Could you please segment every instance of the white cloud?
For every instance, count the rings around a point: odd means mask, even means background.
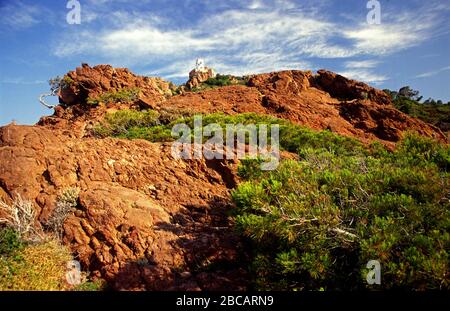
[[[260,0],[256,0],[252,1],[248,6],[248,9],[254,10],[256,9],[260,9],[265,7],[264,3]]]
[[[42,80],[27,80],[21,77],[19,78],[14,78],[0,79],[0,83],[3,84],[16,84],[29,85],[44,84],[48,83],[48,81]]]
[[[346,69],[338,73],[349,78],[365,82],[370,83],[378,84],[388,79],[388,77],[380,74],[374,73],[373,70],[380,62],[376,60],[356,60],[352,61],[347,61],[344,65]]]
[[[35,25],[39,23],[42,15],[42,11],[38,6],[25,4],[19,1],[17,2],[9,3],[5,5],[0,7],[0,14],[1,18],[0,23],[1,24],[8,26],[14,29],[24,29]]]
[[[414,76],[417,78],[425,78],[429,77],[434,76],[441,73],[446,71],[450,71],[450,66],[449,66],[436,70],[427,72]]]
[[[343,71],[339,72],[339,74],[348,78],[357,80],[362,81],[367,83],[371,83],[378,84],[387,80],[389,78],[385,76],[373,73],[371,71],[364,69],[350,69]]]
[[[348,30],[343,32],[345,37],[354,41],[354,45],[356,49],[365,54],[389,54],[415,45],[422,41],[422,39],[419,34],[413,31],[401,30],[398,26],[392,25],[383,26],[383,25],[365,25],[356,30]]]
[[[379,64],[379,61],[371,60],[363,60],[361,61],[349,61],[345,63],[345,67],[348,68],[372,68]]]
[[[104,50],[108,51],[112,54],[121,54],[126,50],[129,57],[133,56],[142,57],[153,55],[174,55],[182,53],[190,49],[192,50],[201,51],[211,48],[213,44],[217,43],[214,39],[208,38],[195,37],[193,34],[188,32],[184,33],[176,31],[170,31],[164,32],[156,28],[150,27],[142,27],[138,28],[132,28],[121,30],[106,34],[98,40]]]
[[[75,54],[92,53],[100,53],[107,56],[125,57],[131,60],[140,60],[153,56],[171,57],[188,53],[192,55],[204,53],[227,54],[234,54],[238,52],[252,52],[256,53],[269,50],[284,45],[284,53],[291,55],[295,50],[297,59],[300,55],[318,57],[344,57],[355,54],[348,49],[327,42],[327,36],[333,32],[333,25],[327,22],[308,17],[298,13],[284,15],[277,11],[273,12],[245,11],[230,10],[223,13],[208,17],[200,21],[197,27],[183,29],[167,30],[155,21],[145,22],[145,17],[137,18],[133,16],[120,16],[119,23],[129,25],[119,29],[107,29],[80,34],[68,34],[57,46],[55,52],[56,56],[67,56]]]
[[[175,26],[174,20],[148,12],[110,12],[101,29],[92,29],[81,32],[65,34],[56,46],[54,54],[61,57],[77,55],[93,55],[102,57],[112,64],[116,61],[128,66],[136,64],[160,69],[156,71],[167,77],[177,77],[187,75],[186,68],[192,68],[191,63],[198,57],[210,59],[209,63],[229,72],[252,72],[269,71],[311,65],[309,58],[345,58],[391,54],[421,43],[430,36],[430,30],[437,25],[430,12],[424,14],[409,12],[392,14],[384,13],[382,25],[354,24],[350,23],[342,24],[325,18],[325,14],[312,10],[301,9],[292,2],[284,0],[255,0],[240,9],[229,9],[205,15],[187,26]],[[378,64],[373,61],[346,62],[344,73],[352,77],[369,82],[378,82],[386,80],[385,76],[370,71]],[[169,66],[160,66],[164,63],[170,62]]]
[[[84,10],[81,16],[81,23],[90,23],[98,19],[99,18],[99,14],[96,13],[96,12]]]
[[[361,54],[382,55],[391,54],[409,48],[416,46],[421,43],[430,38],[432,34],[432,30],[440,23],[444,21],[438,18],[439,14],[434,8],[432,3],[427,6],[421,8],[416,11],[392,12],[383,12],[381,25],[371,25],[365,22],[360,24],[355,29],[347,29],[343,31],[343,36],[352,41],[354,46]]]

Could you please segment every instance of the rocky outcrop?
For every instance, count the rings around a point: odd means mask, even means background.
[[[354,137],[365,143],[369,143],[376,140],[391,148],[402,138],[405,131],[415,131],[425,136],[432,137],[445,142],[447,138],[439,129],[420,120],[411,117],[399,111],[393,107],[388,96],[383,92],[361,82],[354,81],[327,71],[321,71],[316,75],[308,71],[289,70],[285,71],[254,75],[250,77],[247,86],[235,85],[172,97],[164,103],[164,107],[171,107],[175,109],[192,109],[196,111],[205,113],[222,112],[229,114],[252,112],[272,115],[281,118],[318,130],[328,129],[342,135]]]
[[[60,101],[70,103],[85,100],[84,90],[93,96],[109,90],[118,90],[124,87],[137,86],[143,90],[140,98],[133,102],[104,104],[94,107],[84,104],[66,105],[57,107],[53,116],[45,117],[40,120],[39,124],[55,130],[62,130],[68,135],[78,137],[89,136],[89,131],[106,113],[122,109],[132,109],[179,110],[208,113],[221,112],[228,114],[251,112],[268,114],[319,130],[328,129],[340,134],[357,138],[366,143],[376,140],[392,148],[406,130],[416,131],[425,136],[432,137],[442,141],[447,141],[447,137],[437,128],[403,113],[393,108],[389,95],[362,82],[355,81],[322,69],[315,75],[309,71],[290,70],[250,76],[246,85],[234,85],[206,90],[199,92],[185,92],[176,96],[165,96],[163,92],[172,86],[157,78],[145,78],[133,75],[126,69],[115,69],[108,65],[100,65],[92,68],[85,65],[67,74],[74,81],[69,89],[63,90],[60,95]],[[201,72],[208,71],[201,81],[214,73],[204,66]],[[190,72],[193,78],[198,74]]]
[[[183,161],[172,159],[170,144],[154,144],[143,140],[130,141],[114,139],[83,139],[71,138],[41,126],[7,126],[0,129],[0,190],[10,198],[18,194],[34,202],[40,221],[44,224],[54,209],[58,192],[69,187],[77,187],[81,190],[77,210],[66,221],[64,227],[64,243],[70,246],[85,270],[89,270],[96,276],[104,278],[116,289],[187,289],[191,290],[208,289],[244,289],[246,283],[240,249],[241,241],[235,235],[229,225],[226,210],[231,208],[228,198],[228,181],[221,176],[234,175],[233,163],[209,161]],[[217,262],[236,267],[225,271],[207,268]]]
[[[135,88],[139,89],[139,100],[150,106],[155,102],[162,101],[175,90],[175,86],[171,83],[158,78],[154,78],[139,76],[132,73],[126,68],[114,68],[109,65],[100,65],[92,67],[85,64],[66,74],[64,78],[64,83],[65,87],[61,89],[58,95],[60,103],[66,106],[86,103],[88,98],[95,98],[106,92],[115,92],[126,89],[131,89]]]
[[[139,76],[132,73],[126,68],[114,68],[109,65],[100,65],[92,67],[85,64],[73,71],[68,72],[63,79],[62,86],[58,93],[60,105],[55,107],[55,113],[51,116],[42,117],[38,124],[56,130],[63,129],[68,136],[82,137],[87,134],[88,130],[108,112],[124,109],[148,109],[155,108],[159,102],[163,102],[177,92],[177,88],[173,83],[165,81],[160,78]],[[114,102],[101,102],[97,105],[92,105],[88,104],[88,99],[95,99],[100,97],[104,94],[113,94],[125,90],[135,90],[138,97],[132,100],[118,103]]]
[[[367,99],[374,103],[382,105],[392,105],[391,99],[385,92],[371,87],[364,83],[346,78],[342,76],[332,72],[324,70],[319,70],[313,81],[313,85],[327,92],[334,97],[343,100],[353,100],[357,99],[360,100]]]
[[[216,75],[213,69],[206,67],[205,67],[201,69],[193,69],[189,74],[189,79],[186,83],[186,87],[190,89],[197,87],[202,83],[206,81],[210,78],[214,78]]]

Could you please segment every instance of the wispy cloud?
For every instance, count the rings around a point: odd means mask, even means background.
[[[342,75],[354,79],[370,83],[378,84],[388,79],[388,77],[380,74],[374,73],[375,67],[381,63],[376,60],[358,60],[356,61],[349,61],[344,64],[345,70],[338,72]]]
[[[434,76],[446,71],[450,71],[450,66],[446,66],[448,67],[443,67],[443,68],[432,71],[427,72],[414,76],[417,78],[425,78]]]
[[[210,60],[210,65],[215,65],[229,72],[247,72],[269,71],[311,65],[310,59],[324,58],[333,59],[383,55],[388,55],[415,46],[427,40],[441,20],[433,18],[435,13],[428,11],[423,14],[411,11],[390,13],[384,12],[382,25],[369,25],[365,22],[340,24],[314,10],[304,8],[290,1],[282,0],[254,0],[239,8],[225,9],[207,14],[186,25],[180,25],[168,16],[159,16],[154,12],[110,12],[107,17],[96,15],[92,19],[102,19],[102,28],[87,27],[82,31],[64,33],[57,42],[54,54],[60,57],[69,57],[77,55],[92,55],[99,56],[114,64],[116,59],[126,66],[137,64],[154,68],[161,68],[156,72],[168,77],[186,76],[186,64],[190,64],[195,58],[200,57]],[[343,72],[355,78],[370,82],[380,82],[387,79],[384,75],[376,74],[371,71],[377,63],[347,63]],[[172,63],[166,66],[160,64],[168,60]],[[89,0],[98,5],[99,1]],[[103,4],[109,0],[99,0]]]
[[[14,78],[0,79],[0,84],[16,84],[21,85],[19,84],[25,85],[29,85],[44,84],[48,83],[47,81],[43,80],[27,80],[24,78],[20,77],[18,78]]]
[[[361,81],[368,83],[371,83],[378,84],[388,79],[389,78],[383,75],[376,74],[368,70],[360,69],[351,69],[353,70],[348,70],[340,72],[339,73],[344,76],[353,79]]]
[[[10,27],[14,29],[24,29],[35,25],[41,22],[40,21],[42,11],[40,7],[36,5],[25,4],[20,1],[15,1],[2,6],[0,6],[0,13],[1,17],[0,24]]]
[[[364,54],[381,55],[386,55],[419,45],[439,33],[439,28],[447,28],[449,25],[447,18],[441,12],[448,11],[449,7],[445,8],[434,1],[432,1],[415,9],[399,11],[394,12],[383,10],[382,17],[382,23],[379,25],[370,25],[363,21],[351,29],[342,30],[344,37],[352,40],[355,48]]]
[[[365,68],[373,68],[381,62],[374,60],[358,60],[356,61],[348,61],[345,63],[345,67],[348,68],[356,69]]]
[[[119,15],[118,22],[128,26],[118,29],[106,29],[99,31],[86,31],[70,34],[70,38],[60,41],[55,51],[56,55],[62,57],[85,54],[100,54],[110,59],[118,59],[129,64],[142,63],[155,66],[163,60],[169,58],[173,64],[159,70],[166,77],[178,77],[185,68],[180,67],[181,64],[190,64],[195,58],[200,56],[210,60],[209,64],[219,70],[236,73],[245,73],[267,71],[284,68],[296,68],[310,64],[304,60],[306,56],[323,57],[343,57],[354,54],[349,50],[327,42],[326,34],[333,31],[332,25],[327,22],[304,16],[299,11],[295,14],[281,14],[281,12],[228,10],[222,13],[202,19],[197,26],[183,29],[171,29],[157,19],[136,18],[136,16]]]

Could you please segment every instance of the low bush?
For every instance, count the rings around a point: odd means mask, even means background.
[[[81,285],[70,285],[66,279],[67,265],[73,258],[68,248],[63,245],[57,237],[61,237],[62,227],[66,218],[77,204],[79,190],[75,188],[68,188],[59,195],[56,203],[56,207],[51,216],[47,225],[55,235],[45,235],[36,221],[32,203],[17,196],[12,204],[1,203],[2,212],[5,216],[0,226],[0,291],[35,290],[41,291],[54,290],[100,290],[104,287],[101,281],[94,282],[90,281],[85,273],[81,272],[82,280]]]
[[[247,83],[247,79],[244,77],[235,76],[231,75],[225,75],[217,74],[214,78],[210,78],[196,87],[192,88],[191,91],[193,92],[197,92],[215,88],[220,87],[232,85],[244,85]]]
[[[47,228],[52,232],[56,234],[60,238],[62,238],[63,230],[63,226],[66,219],[75,209],[78,203],[79,189],[77,188],[68,188],[60,193],[56,201],[56,205],[46,224]]]
[[[87,100],[87,104],[92,105],[97,105],[100,103],[114,103],[127,102],[131,102],[137,99],[139,94],[141,90],[138,88],[127,88],[116,91],[106,92],[96,97],[89,97]]]
[[[246,113],[234,115],[226,115],[222,113],[214,113],[212,114],[202,115],[202,125],[218,124],[223,130],[227,124],[235,125],[240,124],[247,125],[254,124],[258,127],[262,124],[269,125],[279,125],[280,133],[280,147],[285,150],[293,152],[297,152],[301,148],[308,146],[312,148],[324,148],[338,155],[343,154],[353,154],[365,150],[360,142],[354,139],[337,135],[329,131],[323,131],[319,132],[297,125],[291,123],[285,120],[266,115],[259,115],[255,113]],[[154,142],[166,142],[173,141],[175,138],[171,135],[171,131],[174,125],[182,123],[187,124],[192,130],[194,127],[194,116],[190,113],[184,113],[178,118],[169,122],[167,116],[153,111],[140,112],[128,110],[124,110],[109,114],[105,117],[104,121],[95,127],[94,132],[97,136],[101,137],[112,136],[121,138],[136,139],[145,139]],[[147,119],[146,115],[150,115],[149,122],[140,122],[140,120]],[[170,112],[171,117],[178,116],[175,112]],[[271,144],[271,138],[268,136],[268,143]],[[204,142],[209,138],[204,137]]]
[[[256,289],[298,290],[337,289],[359,289],[369,287],[366,282],[366,263],[370,260],[379,260],[382,268],[382,282],[374,288],[431,289],[450,288],[448,268],[450,239],[450,175],[448,169],[448,157],[449,147],[425,138],[410,134],[399,145],[395,152],[382,151],[379,145],[368,148],[353,148],[350,143],[342,143],[331,134],[311,133],[304,139],[291,141],[290,148],[299,150],[300,161],[284,161],[274,172],[260,172],[254,160],[242,161],[239,174],[247,181],[239,185],[233,193],[233,198],[236,203],[236,229],[252,242],[254,251],[251,269]],[[330,148],[323,144],[330,140]]]
[[[314,148],[325,148],[338,154],[347,152],[354,153],[363,150],[362,144],[354,139],[340,136],[328,131],[317,132],[301,126],[293,124],[285,120],[266,115],[259,115],[255,113],[246,113],[234,115],[226,115],[222,113],[214,113],[212,114],[202,115],[202,125],[206,126],[210,124],[218,124],[224,129],[227,124],[235,125],[240,124],[246,125],[250,124],[254,124],[258,126],[262,124],[269,125],[276,124],[280,126],[280,144],[283,149],[294,152],[301,147],[307,145]],[[151,110],[146,111],[122,110],[113,113],[107,114],[102,122],[94,128],[94,134],[99,137],[105,137],[109,136],[133,139],[146,139],[154,142],[173,141],[171,131],[174,125],[182,123],[187,124],[192,130],[194,126],[194,119],[193,112],[189,111],[164,111],[160,113]],[[267,141],[270,143],[270,136]]]
[[[76,285],[72,285],[67,282],[66,275],[68,271],[68,263],[73,260],[70,250],[54,237],[47,237],[38,242],[24,241],[14,229],[7,227],[2,227],[0,230],[0,291],[28,291],[32,290],[41,291],[65,290],[80,291],[99,291],[105,289],[106,285],[104,281],[100,279],[94,281],[90,279],[87,273],[80,271],[80,284]]]
[[[223,75],[217,74],[216,77],[212,78],[210,78],[204,82],[206,84],[212,86],[224,86],[231,85],[233,84],[232,79],[232,77],[228,75]]]
[[[108,290],[108,286],[106,282],[105,281],[101,279],[98,279],[94,281],[90,280],[82,282],[82,283],[71,290],[75,291],[99,291]]]
[[[431,99],[421,102],[416,98],[410,98],[403,96],[399,96],[394,92],[388,90],[384,90],[392,97],[393,104],[396,108],[405,113],[409,115],[420,119],[426,122],[434,125],[441,129],[444,132],[450,132],[450,102],[445,104],[440,101],[435,101]]]
[[[24,247],[25,244],[21,239],[18,233],[13,229],[9,227],[3,227],[1,228],[0,229],[0,256],[8,256],[14,253],[15,251],[20,250]]]
[[[104,120],[100,123],[95,126],[93,130],[95,135],[99,137],[118,136],[122,135],[126,135],[131,128],[144,128],[151,127],[159,123],[159,114],[155,111],[142,111],[130,110],[126,109],[111,113],[106,114]]]
[[[158,111],[159,115],[158,117],[160,124],[165,125],[177,120],[188,118],[196,114],[195,110],[189,109],[180,109],[169,107],[163,107]]]

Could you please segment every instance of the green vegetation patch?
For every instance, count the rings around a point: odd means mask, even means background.
[[[224,129],[227,124],[235,125],[240,124],[246,125],[253,124],[257,126],[264,124],[269,126],[275,124],[280,125],[280,147],[288,151],[297,152],[300,147],[308,146],[316,148],[327,148],[338,154],[362,152],[364,149],[361,143],[354,139],[337,135],[329,131],[325,131],[317,132],[301,126],[293,124],[285,120],[266,115],[259,115],[255,113],[247,113],[232,115],[226,115],[222,113],[212,113],[214,114],[202,115],[202,125],[218,124]],[[180,115],[179,113],[166,111],[158,112],[152,110],[146,111],[122,110],[116,112],[107,114],[102,122],[97,125],[93,130],[95,135],[99,137],[113,137],[133,139],[145,139],[154,142],[167,142],[175,139],[171,134],[172,127],[178,124],[183,123],[188,125],[192,130],[194,127],[194,116],[192,112],[186,112]],[[267,141],[270,143],[270,136]]]
[[[392,153],[378,142],[366,147],[356,140],[325,131],[317,132],[274,117],[251,113],[232,115],[216,114],[202,115],[203,126],[216,123],[223,127],[227,124],[278,124],[280,128],[280,145],[282,149],[298,153],[299,160],[282,161],[276,170],[269,172],[260,171],[260,159],[242,160],[238,172],[243,181],[233,192],[232,197],[237,206],[233,213],[236,230],[249,240],[254,250],[250,269],[255,289],[286,290],[356,289],[449,289],[450,209],[450,147],[412,133],[408,134]],[[172,121],[156,112],[121,111],[107,116],[96,130],[103,135],[132,139],[139,138],[154,141],[172,141],[171,130],[175,124],[184,123],[193,128],[195,116],[187,115]],[[368,286],[366,263],[371,260],[378,260],[381,265],[381,285]]]
[[[232,195],[237,207],[235,213],[236,229],[252,243],[254,251],[251,269],[255,288],[269,290],[363,289],[369,287],[366,282],[366,265],[369,260],[378,260],[381,265],[381,284],[369,288],[388,289],[394,288],[411,289],[449,289],[448,271],[450,238],[450,187],[449,180],[450,148],[428,139],[410,134],[401,142],[395,152],[388,152],[377,144],[366,150],[355,151],[350,145],[342,146],[338,154],[331,141],[330,148],[318,146],[315,140],[298,144],[300,161],[285,161],[273,172],[261,172],[255,160],[242,161],[238,174],[247,181],[240,184]],[[321,141],[319,132],[316,138]]]
[[[225,75],[217,74],[215,78],[210,78],[204,82],[202,83],[197,87],[192,88],[191,92],[197,92],[209,89],[226,86],[233,85],[246,85],[247,81],[247,77],[242,77],[230,75]]]
[[[53,239],[39,243],[28,243],[21,241],[17,234],[11,228],[4,228],[0,230],[0,291],[9,290],[15,291],[20,290],[37,290],[41,291],[52,290],[66,290],[70,288],[65,279],[67,262],[72,260],[72,256],[68,249],[61,245],[59,241]]]
[[[94,98],[90,97],[87,100],[87,104],[92,105],[97,105],[100,103],[114,103],[127,102],[131,102],[137,99],[139,94],[141,90],[138,88],[127,88],[116,91],[106,92]]]
[[[445,103],[441,100],[435,100],[430,98],[422,102],[422,96],[419,96],[419,92],[407,86],[405,86],[398,91],[384,90],[392,99],[394,106],[401,111],[413,117],[415,117],[436,126],[445,132],[450,132],[450,102]]]

